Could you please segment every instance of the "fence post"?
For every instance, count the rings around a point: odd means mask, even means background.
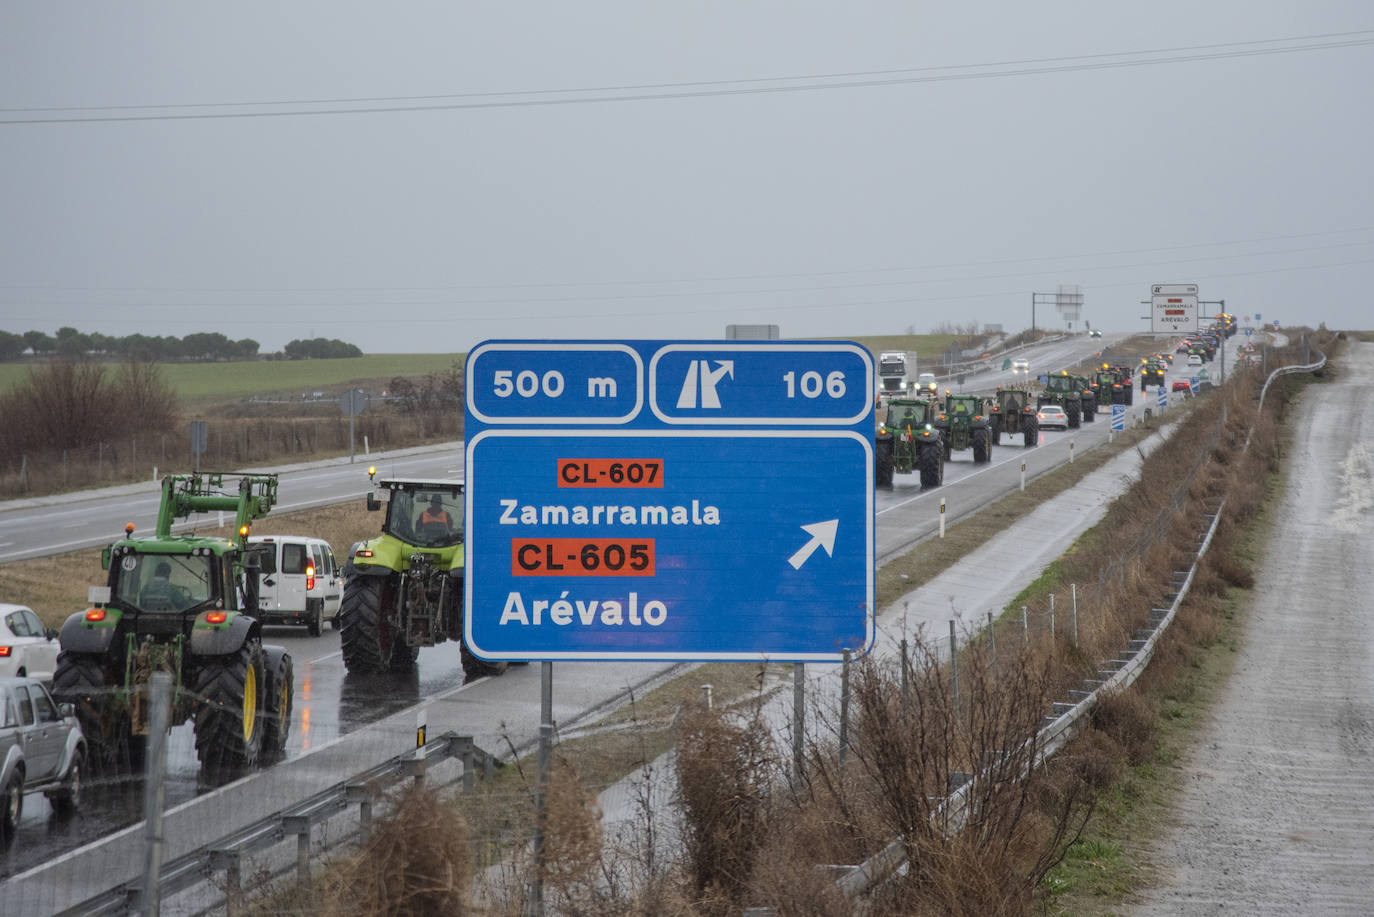
[[[905,635],[900,642],[901,690],[904,703],[909,697],[910,686],[909,681],[908,643]]]
[[[1021,615],[1022,619],[1024,640],[1025,644],[1029,645],[1029,634],[1028,621],[1027,606],[1023,605],[1021,611]]]
[[[952,685],[952,689],[954,708],[957,713],[959,706],[959,694],[956,633],[954,619],[950,619],[949,624]]]
[[[155,917],[160,913],[160,877],[163,849],[163,812],[165,805],[166,744],[172,687],[170,674],[159,671],[152,674],[149,687],[151,705],[145,778],[145,863],[141,905],[141,913]]]
[[[1076,591],[1076,584],[1071,584],[1072,619],[1073,625],[1073,642],[1076,648],[1079,642],[1078,629],[1078,613]]]
[[[1056,632],[1055,619],[1055,597],[1052,592],[1049,596],[1050,631],[1052,639],[1054,637]]]
[[[997,655],[995,641],[995,630],[993,614],[990,610],[987,614],[988,618],[988,631],[990,648],[994,667],[995,667]]]

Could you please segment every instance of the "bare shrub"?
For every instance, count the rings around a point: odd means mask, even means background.
[[[1090,720],[1093,729],[1109,739],[1125,752],[1127,760],[1133,765],[1141,763],[1151,755],[1156,731],[1155,712],[1137,690],[1129,689],[1113,693],[1100,699],[1093,709]]]
[[[177,417],[177,397],[174,389],[163,377],[159,364],[130,358],[121,363],[116,371],[113,382],[114,410],[121,428],[150,432],[168,430],[175,424]]]
[[[570,915],[604,913],[604,897],[598,893],[599,868],[602,861],[603,839],[600,811],[594,796],[582,785],[570,763],[560,759],[550,770],[544,798],[544,857],[540,876],[546,891],[558,904],[558,912]]]
[[[702,900],[739,901],[749,884],[756,854],[766,834],[772,784],[777,765],[776,754],[769,729],[756,717],[742,724],[717,710],[698,708],[683,715],[678,746],[678,797],[683,813],[687,867],[694,886]]]
[[[909,690],[902,692],[900,673],[867,659],[858,664],[853,693],[857,711],[853,743],[854,760],[875,793],[870,803],[880,812],[889,835],[901,839],[910,871],[896,882],[905,913],[980,914],[1017,914],[1027,912],[1040,879],[1060,860],[1092,808],[1084,781],[1070,773],[1057,787],[1052,812],[1038,804],[1045,797],[1036,784],[1040,752],[1039,728],[1052,696],[1050,656],[1032,648],[992,655],[982,643],[961,656],[958,703],[950,681],[933,652],[918,641],[915,664],[908,673]],[[949,808],[944,800],[956,787],[960,794]]]
[[[841,894],[834,881],[835,877],[823,864],[854,864],[864,857],[853,855],[846,840],[854,832],[854,826],[837,817],[837,810],[823,799],[815,799],[805,805],[779,812],[774,816],[758,855],[748,902],[772,907],[778,914],[806,914],[815,917],[847,917],[854,912],[854,904]]]
[[[391,818],[375,822],[367,846],[343,866],[339,883],[326,891],[319,913],[350,917],[433,915],[461,915],[468,913],[466,895],[471,878],[467,826],[452,806],[441,801],[431,789],[412,783],[401,790],[396,800],[396,811]]]

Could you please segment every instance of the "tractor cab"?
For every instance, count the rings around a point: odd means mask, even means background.
[[[447,548],[461,544],[464,539],[464,482],[458,481],[408,480],[396,479],[377,482],[385,498],[386,516],[381,530],[385,534],[420,548]],[[368,496],[368,509],[379,510],[383,503],[375,493]]]

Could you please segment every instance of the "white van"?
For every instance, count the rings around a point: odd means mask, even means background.
[[[259,616],[263,623],[305,625],[311,636],[320,636],[324,620],[334,621],[341,603],[342,579],[330,544],[323,539],[294,535],[250,536],[249,543],[270,547],[261,556]]]

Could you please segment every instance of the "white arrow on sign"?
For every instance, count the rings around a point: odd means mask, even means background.
[[[838,519],[831,520],[800,526],[811,538],[805,545],[789,558],[788,562],[795,569],[799,569],[815,551],[817,547],[823,546],[828,556],[833,556],[833,550],[838,524]]]

